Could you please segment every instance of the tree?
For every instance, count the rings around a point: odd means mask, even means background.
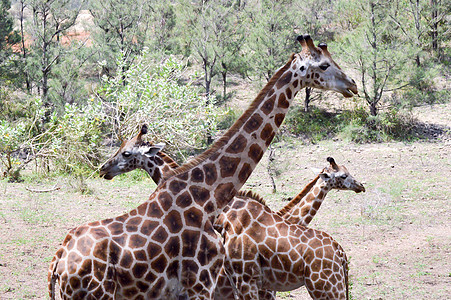
[[[296,10],[290,1],[281,1],[259,0],[253,8],[249,10],[250,23],[249,25],[252,30],[250,32],[248,46],[252,54],[250,58],[254,72],[259,76],[269,80],[277,68],[288,60],[287,53],[291,53],[297,45],[295,41],[296,36],[293,26],[296,22],[294,12]]]
[[[152,12],[149,25],[149,29],[147,37],[148,40],[146,44],[152,51],[156,57],[161,56],[159,57],[169,54],[175,54],[175,51],[179,50],[178,42],[175,34],[177,22],[175,5],[169,1],[155,1],[152,6]]]
[[[399,36],[400,35],[399,28],[389,17],[393,2],[369,0],[361,4],[361,13],[363,14],[362,23],[343,40],[342,44],[346,49],[344,57],[351,60],[356,64],[361,77],[363,96],[369,106],[371,115],[376,116],[379,108],[382,97],[385,93],[406,85],[408,80],[401,75],[402,68],[407,66],[409,53],[411,53],[411,47],[403,43]]]
[[[429,18],[426,14],[425,16],[429,26],[430,32],[430,41],[432,49],[436,54],[436,56],[440,56],[440,42],[449,39],[449,16],[451,12],[451,7],[448,1],[436,0],[429,0],[430,2],[428,6],[426,11],[429,12]]]
[[[33,60],[32,65],[38,66],[38,85],[43,101],[43,106],[50,106],[50,102],[48,98],[49,90],[49,79],[51,78],[53,66],[64,56],[64,49],[61,44],[60,37],[63,35],[74,25],[80,11],[83,1],[81,1],[78,7],[72,8],[70,0],[30,0],[29,5],[32,12],[32,22],[28,32],[31,36],[33,41],[32,46],[32,54],[28,58]]]
[[[25,11],[27,8],[28,0],[18,0],[19,8],[16,16],[19,22],[20,26],[19,28],[21,40],[20,50],[21,56],[21,62],[19,68],[19,72],[21,76],[25,82],[26,89],[31,95],[32,91],[32,84],[30,76],[28,71],[26,67],[27,58],[28,54],[28,50],[25,44]]]
[[[184,32],[183,37],[184,47],[189,48],[188,55],[192,51],[199,60],[202,66],[204,75],[204,88],[208,99],[211,94],[211,86],[212,80],[218,73],[221,67],[226,81],[226,75],[232,64],[231,61],[230,51],[237,50],[241,47],[242,43],[239,28],[242,26],[238,23],[242,6],[236,5],[231,1],[223,0],[213,0],[211,1],[199,1],[194,3],[186,1],[180,6],[179,17],[181,24],[181,30]]]
[[[242,50],[246,39],[246,30],[248,29],[246,25],[248,20],[245,11],[245,5],[241,6],[239,3],[234,6],[233,12],[229,14],[229,16],[223,26],[223,36],[218,40],[217,55],[219,56],[218,73],[221,74],[222,79],[223,91],[222,96],[223,100],[227,100],[227,76],[230,72],[234,72],[243,74],[247,68]]]
[[[7,60],[11,55],[11,46],[19,42],[20,41],[20,37],[17,32],[13,30],[13,19],[9,12],[11,5],[10,0],[0,0],[0,72],[2,75],[0,78],[6,74],[10,72],[9,67]]]
[[[150,1],[140,0],[110,0],[106,1],[100,0],[92,0],[89,4],[89,10],[93,18],[94,25],[93,34],[94,44],[97,55],[96,60],[104,62],[103,67],[103,72],[112,76],[115,71],[115,67],[114,62],[119,53],[123,53],[127,59],[122,72],[130,65],[136,55],[138,55],[143,48],[146,40],[146,36],[149,29],[149,24],[153,11]]]

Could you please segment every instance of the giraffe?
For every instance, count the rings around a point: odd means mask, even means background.
[[[271,212],[262,198],[253,192],[240,192],[228,206],[215,224],[215,228],[223,233],[226,250],[226,263],[227,273],[232,276],[232,284],[237,286],[239,299],[275,299],[275,291],[288,291],[302,286],[308,278],[302,274],[302,270],[286,270],[288,265],[298,266],[304,264],[306,257],[293,255],[300,252],[302,245],[296,243],[295,234],[289,234],[289,244],[286,238],[275,242],[276,234],[267,240],[261,237],[261,231],[255,228],[266,228],[267,235],[275,226],[280,233],[285,231],[283,223],[297,225],[301,233],[298,237],[298,243],[307,243],[313,251],[317,251],[313,245],[323,247],[317,240],[307,241],[302,234],[317,212],[328,192],[333,189],[344,190],[351,190],[357,193],[366,191],[364,186],[351,175],[345,166],[339,166],[332,157],[328,157],[329,166],[321,170],[317,176],[295,197],[284,207],[277,212]],[[330,299],[341,298],[346,299],[347,291],[347,276],[341,284],[344,289],[337,293],[330,290],[317,291],[317,286],[306,286],[313,299]],[[331,254],[342,256],[342,266],[347,264],[345,254],[342,248],[329,236],[325,241],[332,241],[332,246],[324,247],[325,255],[317,258],[320,263],[331,259]],[[217,291],[218,299],[235,299],[226,275],[222,272],[218,282]],[[326,277],[327,271],[317,268],[317,274],[312,276]],[[276,258],[282,248],[286,254]],[[265,262],[271,262],[271,266],[264,268]],[[313,231],[320,236],[328,235],[317,231]],[[340,286],[340,282],[335,282],[336,287]],[[272,250],[271,259],[267,256]],[[273,215],[269,218],[268,210]],[[334,278],[330,277],[332,285]],[[245,199],[249,203],[242,203]],[[294,288],[287,288],[291,284]]]
[[[292,224],[299,224],[307,227],[321,205],[327,194],[331,189],[346,190],[351,190],[357,193],[364,192],[365,190],[364,186],[351,175],[345,166],[336,164],[335,160],[331,157],[328,157],[329,166],[317,171],[318,175],[304,187],[302,191],[297,195],[284,207],[277,214]],[[99,174],[108,180],[117,175],[128,172],[138,168],[144,169],[158,186],[162,177],[170,170],[176,169],[178,166],[176,162],[163,152],[159,152],[154,156],[145,155],[150,144],[142,142],[142,136],[148,131],[144,124],[142,129],[136,137],[124,142],[120,148],[102,167]],[[217,287],[215,293],[215,299],[235,299],[234,290],[223,268],[219,275]],[[264,204],[264,200],[254,193],[245,191],[239,191],[237,195],[228,205],[233,207],[235,199],[238,197],[242,199],[250,198]],[[263,299],[275,299],[275,292],[260,288],[259,289],[259,297]],[[229,223],[240,222],[240,219],[227,219],[229,215],[225,213],[225,217]],[[220,224],[215,224],[217,229],[221,230]],[[253,222],[250,222],[248,228],[252,226]]]
[[[213,227],[214,222],[227,204],[237,193],[249,177],[274,137],[286,114],[293,98],[302,87],[309,86],[337,91],[347,97],[351,97],[358,92],[355,82],[344,73],[332,59],[325,46],[315,47],[309,35],[297,38],[303,47],[301,53],[293,54],[287,63],[277,71],[238,120],[207,150],[175,170],[171,170],[145,202],[129,212],[117,217],[85,224],[71,230],[66,237],[51,262],[48,276],[50,297],[54,298],[54,286],[58,280],[62,298],[143,299],[212,299],[218,278],[218,274],[224,263],[225,250],[220,238]]]
[[[280,210],[277,213],[285,219],[294,224],[298,224],[308,226],[320,207],[328,192],[333,189],[344,190],[351,190],[356,193],[365,192],[364,186],[352,176],[344,165],[338,165],[332,157],[328,157],[327,160],[330,164],[329,166],[321,170],[317,176],[295,197],[284,207]]]
[[[237,195],[234,200],[218,218],[217,223],[222,231],[226,252],[225,271],[231,277],[233,284],[237,290],[239,299],[275,299],[275,291],[290,291],[305,285],[312,299],[348,299],[347,266],[347,257],[342,247],[327,233],[300,225],[291,223],[272,211],[261,201],[252,199],[255,195]]]

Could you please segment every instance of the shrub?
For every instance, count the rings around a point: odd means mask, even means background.
[[[302,106],[296,106],[289,111],[282,130],[287,131],[297,136],[301,136],[313,142],[315,142],[335,135],[341,128],[342,119],[340,115],[328,112],[324,110],[312,106],[309,112],[305,112]]]
[[[310,112],[304,112],[301,107],[295,107],[288,114],[283,128],[286,131],[297,136],[302,136],[312,142],[336,136],[358,143],[376,142],[380,142],[392,140],[412,140],[418,137],[414,130],[415,121],[409,114],[403,113],[395,109],[380,113],[376,116],[372,116],[363,108],[358,108],[340,113],[332,113],[313,107]]]
[[[358,110],[356,114],[351,112],[351,117],[345,117],[350,122],[345,126],[344,126],[340,134],[341,137],[352,141],[358,143],[377,142],[381,142],[393,140],[408,141],[415,139],[417,136],[414,130],[415,120],[408,114],[402,113],[395,109],[393,109],[388,111],[379,113],[377,116],[372,116],[362,110]]]
[[[24,139],[26,133],[24,124],[20,122],[14,124],[9,122],[5,120],[0,120],[0,160],[1,162],[0,167],[2,171],[2,177],[8,177],[12,180],[16,181],[19,180],[19,171],[23,166],[17,154],[20,150],[20,146]]]
[[[11,107],[0,123],[0,165],[3,176],[18,177],[19,172],[30,160],[35,160],[35,166],[47,172],[53,169],[84,176],[98,167],[102,160],[102,143],[106,140],[105,132],[109,133],[113,132],[119,137],[129,137],[139,124],[147,123],[153,140],[160,142],[166,142],[169,146],[165,149],[172,154],[181,156],[204,146],[208,137],[216,133],[217,121],[220,115],[206,98],[199,95],[188,79],[188,83],[183,83],[183,66],[174,56],[155,66],[148,62],[146,51],[128,70],[119,73],[113,78],[104,78],[104,85],[99,97],[91,98],[87,104],[66,104],[62,110],[52,112],[41,104],[40,98],[20,99],[14,107],[7,104],[15,99],[6,98],[7,93],[0,93],[0,107]]]
[[[192,85],[192,77],[185,77],[183,64],[174,57],[169,57],[159,65],[153,66],[149,58],[149,50],[145,49],[142,55],[127,70],[123,71],[124,58],[119,60],[118,74],[112,78],[103,78],[104,85],[99,98],[102,102],[104,125],[108,130],[113,132],[120,138],[130,136],[136,129],[137,125],[147,123],[151,138],[155,141],[167,143],[165,151],[178,156],[182,156],[205,146],[209,137],[213,136],[217,129],[217,121],[219,117],[218,109],[214,107],[212,101],[200,95]]]

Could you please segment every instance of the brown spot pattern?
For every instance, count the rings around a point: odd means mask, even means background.
[[[240,153],[243,151],[247,144],[247,142],[246,138],[242,135],[241,134],[237,137],[236,137],[234,141],[233,140],[231,144],[226,150],[226,152],[236,154],[236,153]]]
[[[249,149],[248,156],[256,163],[258,163],[262,157],[264,153],[260,146],[256,144],[253,144]]]
[[[235,173],[239,163],[241,159],[237,157],[230,157],[224,156],[219,160],[219,164],[221,172],[221,177],[224,178],[233,176]]]
[[[261,125],[263,121],[262,117],[258,114],[253,114],[244,126],[244,130],[248,133],[251,133],[257,130]]]
[[[216,167],[215,165],[211,163],[212,164],[207,164],[203,166],[203,168],[205,175],[205,183],[208,185],[212,185],[217,179],[217,172]]]

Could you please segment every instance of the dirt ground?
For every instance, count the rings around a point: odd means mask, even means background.
[[[304,145],[301,140],[292,139],[274,144],[275,160],[272,164],[277,190],[273,195],[267,168],[268,160],[266,155],[245,186],[260,193],[274,209],[280,208],[286,200],[301,191],[304,185],[315,176],[308,167],[322,168],[327,165],[325,158],[332,155],[339,164],[347,166],[353,176],[365,184],[367,193],[357,194],[345,191],[331,191],[310,226],[330,233],[342,246],[350,259],[350,279],[352,299],[449,299],[451,294],[451,207],[449,203],[451,194],[451,126],[450,103],[419,109],[413,113],[422,121],[427,122],[423,128],[433,128],[431,139],[409,143],[398,142],[360,145],[341,141],[326,141],[313,145]],[[9,183],[0,180],[0,299],[47,299],[47,267],[58,246],[71,228],[86,222],[114,216],[130,210],[146,199],[156,186],[148,179],[137,181],[146,174],[137,173],[119,177],[112,181],[93,178],[83,180],[67,177],[44,178],[29,173],[24,183]],[[279,299],[310,299],[304,288],[295,291],[279,294]],[[60,189],[41,193],[36,191],[56,187]]]

